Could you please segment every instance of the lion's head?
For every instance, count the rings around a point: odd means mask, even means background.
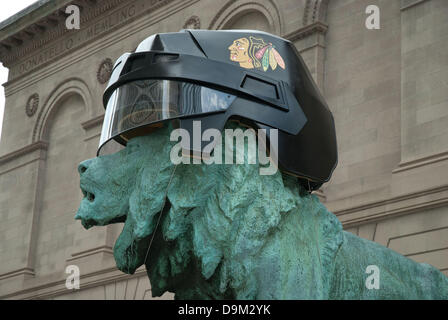
[[[260,280],[254,269],[260,268],[260,256],[266,257],[267,239],[274,239],[279,228],[291,228],[298,231],[298,239],[310,237],[310,230],[301,229],[299,221],[284,223],[286,216],[298,213],[290,219],[312,219],[319,215],[333,224],[337,223],[325,213],[316,197],[307,195],[294,179],[278,171],[275,175],[259,175],[259,163],[238,165],[216,164],[184,164],[174,165],[170,160],[170,153],[175,142],[170,141],[170,127],[166,126],[151,134],[131,139],[126,148],[114,154],[95,158],[82,162],[79,167],[81,188],[85,196],[76,215],[85,228],[124,221],[124,227],[114,247],[114,254],[118,269],[131,274],[140,266],[145,264],[151,281],[153,295],[161,295],[166,291],[176,292],[177,298],[253,298],[257,296]],[[223,137],[223,144],[227,146],[234,144]],[[234,149],[235,153],[246,153],[246,149],[242,150]],[[228,127],[237,128],[236,124],[230,123]],[[307,211],[314,212],[307,215],[302,213]],[[307,240],[301,244],[305,249]],[[304,203],[303,198],[311,199]]]

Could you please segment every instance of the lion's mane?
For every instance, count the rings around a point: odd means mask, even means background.
[[[138,179],[130,200],[130,209],[124,229],[115,246],[115,257],[121,270],[131,273],[146,260],[146,265],[151,282],[153,295],[158,296],[167,291],[176,292],[176,298],[227,298],[250,299],[259,297],[264,275],[257,271],[261,268],[272,269],[271,279],[275,279],[286,270],[276,270],[274,265],[269,265],[272,259],[286,259],[286,265],[295,266],[311,262],[320,265],[331,262],[332,257],[342,241],[342,228],[338,220],[321,205],[318,199],[301,188],[294,178],[284,175],[279,171],[273,175],[259,175],[260,164],[247,164],[247,147],[243,150],[233,149],[235,153],[244,152],[245,164],[239,165],[180,164],[176,166],[167,159],[173,143],[169,141],[169,130],[165,128],[155,136],[142,137],[138,139],[156,141],[157,145],[147,146],[152,152],[150,174],[146,173],[149,164],[144,164],[137,175],[143,180]],[[308,255],[300,257],[288,256],[279,251],[282,243],[291,241],[308,251]],[[166,194],[166,201],[158,229],[153,234]],[[229,144],[223,135],[223,146],[228,148]],[[153,235],[154,239],[148,254],[147,248]],[[231,123],[227,128],[236,129],[238,125]],[[318,270],[311,278],[318,279]]]

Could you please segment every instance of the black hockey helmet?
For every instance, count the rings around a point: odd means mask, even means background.
[[[229,118],[237,118],[256,129],[265,129],[269,140],[270,129],[278,129],[278,165],[283,172],[296,176],[305,187],[314,190],[329,180],[337,162],[337,150],[335,129],[333,117],[302,59],[292,43],[279,37],[260,31],[240,30],[210,31],[206,30],[183,30],[179,32],[156,34],[144,40],[133,53],[125,53],[115,63],[109,83],[102,99],[106,110],[98,152],[109,140],[113,139],[123,145],[133,136],[147,134],[148,128],[164,121],[178,119],[181,127],[193,134],[193,121],[201,121],[201,133],[210,128],[222,131]],[[197,151],[193,145],[189,149],[193,152],[201,152],[204,145]]]

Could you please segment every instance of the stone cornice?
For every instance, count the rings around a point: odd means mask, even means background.
[[[65,13],[59,9],[49,14],[40,22],[33,24],[0,42],[0,59],[10,70],[10,81],[22,77],[36,69],[49,63],[90,42],[100,36],[150,11],[156,10],[175,0],[136,0],[132,1],[124,0],[94,1],[90,0],[79,0],[68,3],[81,6],[81,30],[67,30],[65,26]]]
[[[80,125],[82,126],[84,130],[89,130],[93,128],[95,128],[103,124],[104,116],[104,114],[101,115],[87,121],[84,122]]]
[[[152,6],[148,12],[140,12],[132,18],[118,26],[105,30],[78,46],[73,46],[73,50],[68,51],[45,63],[43,63],[36,68],[27,75],[25,74],[18,76],[11,75],[14,69],[10,69],[10,78],[8,82],[4,84],[6,97],[25,89],[25,88],[81,61],[87,57],[95,54],[113,44],[129,38],[129,34],[134,34],[164,19],[168,16],[193,4],[200,0],[165,0],[163,10],[155,10]],[[150,3],[145,0],[136,0],[131,2],[127,2],[126,9],[135,3],[146,5]],[[96,19],[97,24],[102,24],[104,20],[109,19],[106,13],[101,19]],[[123,10],[123,6],[109,12],[109,16],[115,12]],[[102,41],[97,41],[100,37]]]
[[[448,160],[448,151],[444,151],[446,152],[443,152],[424,157],[417,159],[408,161],[404,161],[399,164],[397,168],[392,171],[394,173],[398,173],[404,171],[409,170],[420,167],[439,162],[446,161]]]
[[[40,23],[44,22],[44,18],[50,14],[54,13],[61,7],[68,4],[71,0],[39,0],[24,9],[20,11],[16,14],[8,18],[0,23],[0,42],[6,40],[6,39],[26,30],[29,31],[33,28],[27,29],[32,25],[36,23]],[[30,33],[29,36],[30,36],[34,33]]]
[[[387,218],[399,216],[445,206],[448,204],[448,185],[446,185],[416,192],[379,201],[360,205],[355,207],[332,211],[339,219],[345,228],[347,228],[358,225],[386,219]]]
[[[411,8],[421,4],[430,0],[402,0],[401,2],[401,6],[400,11],[405,11]]]
[[[23,275],[28,276],[35,276],[34,269],[26,267],[27,268],[23,268],[15,270],[2,274],[0,274],[0,281],[10,278],[19,276]]]
[[[31,144],[12,152],[0,157],[0,166],[30,153],[37,150],[47,150],[48,146],[48,143],[43,141],[38,141],[36,142]]]
[[[145,268],[141,267],[135,272],[133,276],[127,275],[120,271],[115,266],[110,268],[107,268],[90,273],[85,274],[81,274],[80,280],[81,284],[81,290],[84,290],[112,283],[130,279],[142,276],[147,276]],[[37,286],[33,286],[25,289],[1,296],[0,299],[23,299],[27,300],[34,299],[49,299],[56,296],[69,293],[69,292],[65,286],[66,279],[60,279],[62,280],[47,283],[47,284]]]
[[[283,37],[293,42],[294,41],[302,39],[314,34],[318,33],[319,34],[326,34],[328,27],[326,24],[320,21],[317,21],[307,25],[287,34],[283,35]]]
[[[7,67],[17,59],[23,57],[31,51],[39,48],[61,34],[69,32],[65,27],[65,20],[67,16],[62,8],[75,3],[82,8],[84,3],[88,3],[91,7],[95,2],[84,1],[62,0],[53,0],[39,7],[34,11],[29,12],[18,20],[2,29],[0,32],[0,59],[3,63]],[[81,23],[86,21],[85,13],[81,13]],[[27,23],[21,23],[21,20],[25,20]]]
[[[67,258],[66,261],[69,262],[80,259],[92,256],[93,255],[97,255],[98,253],[102,253],[109,254],[113,257],[113,248],[109,246],[101,246],[99,247],[93,248],[83,251],[75,253],[72,253],[71,257]]]

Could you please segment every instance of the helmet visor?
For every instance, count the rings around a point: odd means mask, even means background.
[[[98,154],[105,144],[113,138],[124,145],[132,136],[148,134],[151,130],[144,130],[162,121],[195,115],[225,111],[235,101],[236,96],[217,90],[191,83],[168,80],[139,80],[120,86],[113,92],[108,101],[99,145]]]

